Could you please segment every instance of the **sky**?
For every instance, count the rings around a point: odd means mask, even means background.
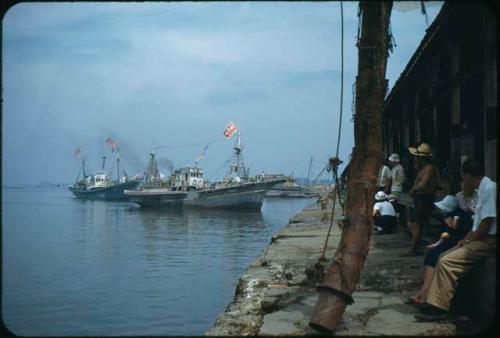
[[[4,185],[36,184],[43,180],[51,182],[74,182],[84,157],[89,169],[99,169],[102,156],[107,156],[107,167],[111,168],[115,154],[104,143],[109,136],[118,142],[122,164],[131,176],[144,171],[151,151],[157,155],[162,173],[168,174],[170,163],[176,168],[193,164],[206,144],[210,143],[200,164],[209,179],[220,179],[227,173],[226,161],[230,158],[236,137],[226,140],[222,134],[229,121],[239,126],[244,159],[253,175],[261,172],[290,174],[306,178],[312,156],[311,177],[315,177],[335,152],[340,110],[340,2],[217,2],[111,3],[21,3],[10,8],[3,18],[2,53],[2,179]],[[390,19],[396,46],[388,61],[387,76],[391,88],[405,67],[441,7],[442,2],[427,2],[428,22],[421,12],[419,2],[396,3]],[[352,90],[357,70],[357,2],[344,2],[344,85],[342,135],[339,156],[346,163],[353,147]],[[81,149],[80,158],[73,156],[76,148]]]

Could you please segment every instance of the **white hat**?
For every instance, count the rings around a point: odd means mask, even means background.
[[[434,203],[437,208],[444,212],[450,212],[454,210],[458,205],[458,202],[455,196],[451,195],[448,195],[443,198],[443,200]]]
[[[377,201],[381,201],[387,199],[387,195],[382,191],[380,191],[376,193],[375,198]]]
[[[400,158],[398,154],[394,153],[393,154],[389,156],[388,160],[394,162],[400,162]]]

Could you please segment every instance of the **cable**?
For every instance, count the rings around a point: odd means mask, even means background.
[[[340,1],[341,23],[341,71],[340,94],[340,111],[339,124],[337,144],[336,152],[336,156],[338,159],[340,141],[341,135],[342,125],[343,103],[343,91],[344,63],[344,43],[343,38],[344,34],[344,30],[343,7],[343,3],[344,2]]]
[[[339,202],[343,208],[343,203],[340,202],[340,193],[338,183],[338,176],[337,172],[338,166],[341,162],[338,158],[339,148],[341,135],[342,121],[343,97],[343,83],[344,63],[343,59],[344,55],[343,44],[343,38],[344,32],[343,27],[344,25],[343,20],[343,4],[342,0],[340,2],[341,26],[341,74],[340,97],[340,108],[339,125],[337,142],[336,151],[336,155],[334,159],[330,159],[329,165],[325,166],[325,167],[320,174],[327,168],[332,171],[334,181],[334,185],[332,209],[329,228],[327,234],[323,248],[322,253],[315,267],[317,271],[323,271],[323,264],[326,260],[325,255],[333,223],[334,218],[337,195],[339,196]]]

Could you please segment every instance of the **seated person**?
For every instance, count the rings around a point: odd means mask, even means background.
[[[379,233],[391,233],[393,229],[397,224],[396,213],[392,204],[388,200],[387,195],[383,191],[379,191],[375,196],[376,203],[374,204],[372,216],[374,220],[374,226],[375,230]]]
[[[462,164],[462,177],[464,186],[471,190],[478,189],[477,200],[475,204],[472,230],[452,248],[440,256],[431,280],[426,299],[426,304],[419,309],[424,313],[414,316],[418,321],[437,321],[447,319],[451,301],[454,296],[458,282],[483,260],[495,255],[497,238],[496,233],[497,220],[496,215],[496,183],[484,175],[483,161],[468,160]]]
[[[425,255],[424,264],[425,268],[423,285],[419,291],[413,296],[407,300],[406,304],[424,303],[427,293],[438,258],[444,252],[453,247],[461,240],[465,237],[467,233],[471,230],[473,222],[473,209],[474,201],[477,196],[475,192],[467,191],[462,184],[462,191],[454,196],[450,195],[446,196],[443,200],[435,203],[435,206],[442,212],[446,214],[445,219],[446,227],[439,240],[435,243],[428,245],[429,252]]]

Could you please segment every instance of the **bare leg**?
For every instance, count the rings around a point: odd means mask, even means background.
[[[424,281],[422,286],[420,290],[414,296],[410,297],[417,302],[422,303],[426,301],[428,291],[431,283],[434,270],[434,268],[429,266],[425,266],[424,275]]]
[[[414,253],[421,252],[420,241],[421,241],[422,233],[422,225],[419,221],[415,222],[414,232],[412,237],[412,250]]]
[[[424,283],[423,287],[424,291],[423,296],[421,300],[424,301],[426,300],[428,291],[429,290],[433,275],[435,268],[430,266],[425,266],[424,279]]]

